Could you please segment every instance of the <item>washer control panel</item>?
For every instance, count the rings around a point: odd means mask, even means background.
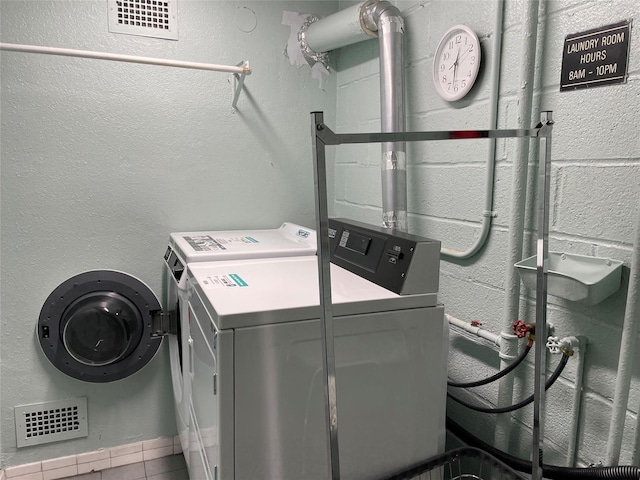
[[[437,293],[439,285],[440,242],[426,238],[391,229],[387,229],[350,220],[338,219],[329,219],[329,229],[331,262],[400,295],[426,293]]]

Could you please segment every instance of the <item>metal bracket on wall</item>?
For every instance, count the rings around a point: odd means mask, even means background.
[[[243,61],[236,65],[244,70],[240,73],[233,73],[233,80],[232,84],[233,88],[233,93],[232,108],[236,109],[240,93],[243,88],[246,75],[250,74],[251,72],[248,61]]]
[[[534,139],[541,143],[539,154],[539,175],[540,179],[537,271],[536,312],[537,328],[546,331],[548,242],[551,135],[553,123],[551,112],[543,112],[540,123],[530,129],[475,130],[418,132],[337,134],[324,124],[323,112],[311,112],[311,129],[315,187],[318,274],[320,290],[320,315],[323,362],[323,376],[325,391],[326,430],[329,468],[332,480],[340,479],[340,470],[338,454],[338,414],[336,400],[335,361],[333,331],[333,316],[331,295],[330,264],[326,178],[325,147],[331,145],[371,143],[477,139],[518,138],[524,137]],[[534,456],[533,475],[541,475],[543,446],[542,426],[541,421],[544,417],[544,342],[536,342],[537,346],[542,345],[542,351],[536,347],[534,405],[534,435],[533,448]]]

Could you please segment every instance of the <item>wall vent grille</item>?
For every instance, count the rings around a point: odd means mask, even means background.
[[[108,0],[109,8],[109,32],[178,40],[177,18],[177,0]]]
[[[81,397],[66,400],[37,404],[17,406],[14,409],[16,428],[16,438],[18,448],[88,436],[87,407],[87,397]]]

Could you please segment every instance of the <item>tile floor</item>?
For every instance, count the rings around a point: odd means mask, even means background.
[[[159,458],[138,463],[111,468],[100,471],[65,478],[60,480],[189,480],[189,479],[183,454],[178,454]]]

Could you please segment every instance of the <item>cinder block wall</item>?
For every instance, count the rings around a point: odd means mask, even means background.
[[[584,394],[578,432],[578,460],[585,464],[604,460],[616,376],[632,242],[640,189],[640,45],[640,36],[632,30],[628,83],[569,92],[559,92],[563,43],[566,36],[631,18],[639,14],[637,2],[619,0],[603,2],[567,0],[546,2],[546,14],[540,17],[539,57],[535,66],[537,86],[533,103],[536,111],[528,123],[532,126],[539,120],[538,110],[552,110],[555,121],[552,149],[550,250],[606,257],[626,262],[621,290],[593,308],[550,296],[548,319],[559,337],[582,335],[589,339],[586,357]],[[408,130],[489,128],[489,96],[496,1],[437,1],[397,2],[406,25],[406,89]],[[409,145],[407,152],[409,231],[441,240],[443,246],[466,251],[478,234],[484,202],[484,174],[489,142],[478,140],[466,142],[435,142]],[[471,260],[441,262],[441,298],[447,313],[466,321],[477,320],[487,329],[499,333],[504,318],[505,278],[510,213],[512,167],[517,146],[515,140],[500,140],[497,145],[493,224],[486,247]],[[378,42],[370,41],[342,49],[338,59],[337,128],[338,132],[380,131]],[[431,80],[433,56],[439,39],[450,26],[463,23],[474,29],[482,41],[483,65],[474,91],[460,101],[449,105],[436,94]],[[336,149],[336,214],[375,223],[381,222],[379,146],[346,147]],[[499,128],[513,128],[517,123],[523,38],[524,1],[507,1],[505,14],[498,117]],[[576,365],[570,361],[562,377],[548,393],[546,462],[564,465],[570,430],[567,419]],[[496,350],[483,341],[451,330],[450,376],[458,381],[482,378],[500,367]],[[493,442],[495,416],[475,413],[449,402],[449,415],[481,438]],[[527,407],[513,416],[510,450],[524,458],[530,458],[532,407]],[[621,463],[630,462],[634,426],[640,400],[640,363],[635,358]],[[525,256],[534,255],[531,238],[535,236],[536,167],[529,165]],[[515,398],[519,400],[533,391],[533,356],[515,382]],[[535,321],[533,293],[522,289],[520,319]],[[496,401],[495,386],[477,388],[475,401],[486,405]],[[554,368],[560,358],[551,355],[549,368]]]

